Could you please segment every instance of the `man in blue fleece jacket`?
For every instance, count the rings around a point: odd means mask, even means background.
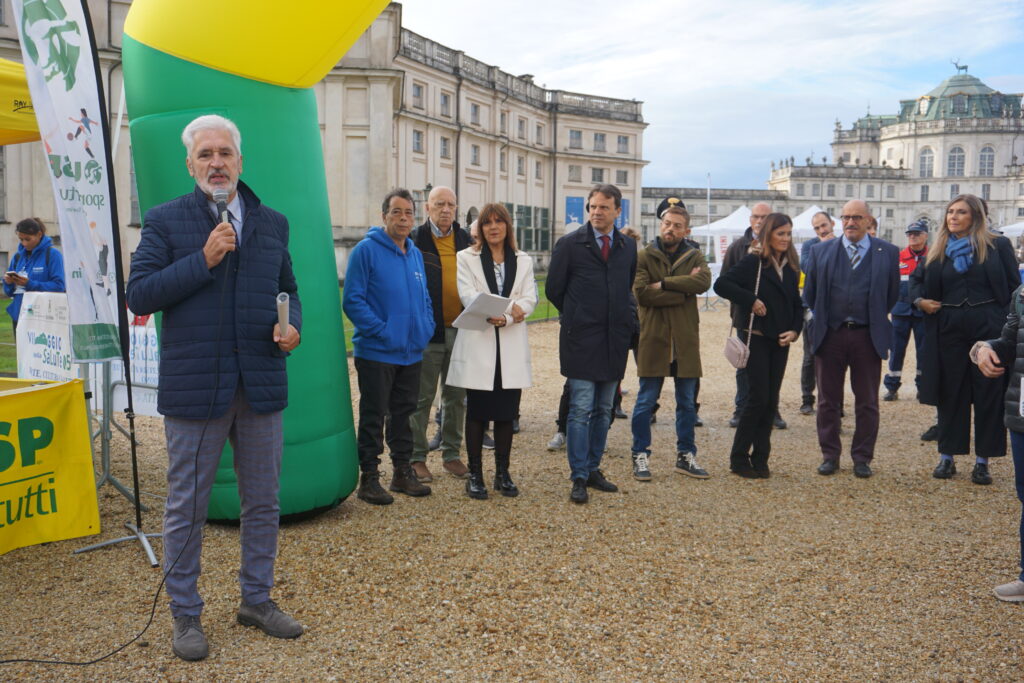
[[[383,228],[373,226],[351,253],[347,267],[342,309],[354,325],[353,352],[360,394],[359,406],[358,449],[361,474],[357,497],[376,506],[393,503],[393,497],[380,486],[378,468],[384,444],[384,427],[394,471],[389,490],[412,496],[427,496],[432,490],[418,481],[410,465],[413,443],[410,418],[416,407],[422,354],[434,333],[435,321],[428,292],[422,255],[409,237],[415,221],[414,199],[406,189],[395,189],[386,196],[382,205]]]

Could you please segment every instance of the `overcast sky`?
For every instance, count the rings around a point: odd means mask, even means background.
[[[1024,2],[1020,0],[862,0],[858,3],[787,0],[722,0],[713,3],[679,0],[558,2],[550,0],[520,0],[513,2],[404,0],[403,26],[513,74],[532,73],[536,82],[549,88],[644,101],[644,157],[651,162],[642,173],[644,186],[705,186],[708,172],[714,187],[765,188],[770,161],[794,155],[800,164],[812,153],[817,163],[831,153],[830,142],[837,117],[845,128],[869,110],[876,114],[897,114],[899,100],[917,98],[956,72],[950,60],[969,65],[971,73],[996,90],[1024,94]]]

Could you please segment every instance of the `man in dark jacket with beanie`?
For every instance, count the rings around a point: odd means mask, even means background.
[[[302,626],[270,600],[279,520],[278,484],[283,446],[282,412],[287,403],[286,355],[300,344],[301,308],[289,253],[287,218],[267,206],[238,178],[242,170],[241,139],[236,125],[223,117],[208,114],[191,121],[182,132],[187,169],[196,182],[196,190],[147,211],[140,244],[134,255],[126,293],[129,307],[140,316],[163,311],[158,409],[164,415],[168,457],[168,486],[163,529],[166,587],[174,620],[172,650],[185,661],[206,658],[209,647],[199,619],[204,604],[197,590],[202,534],[212,485],[225,442],[230,438],[241,501],[241,603],[236,620],[278,638],[295,638],[303,633]],[[277,326],[276,295],[287,291],[291,301],[288,330]],[[212,197],[219,190],[225,191],[228,216],[225,221]]]

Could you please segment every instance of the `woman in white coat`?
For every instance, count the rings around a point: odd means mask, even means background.
[[[472,498],[485,500],[488,496],[482,473],[482,442],[486,424],[493,420],[496,472],[494,488],[504,496],[516,496],[519,492],[508,473],[514,420],[518,414],[522,389],[532,385],[531,361],[525,321],[537,304],[538,298],[531,256],[517,249],[510,216],[502,204],[493,203],[485,206],[477,218],[479,241],[457,254],[458,292],[463,305],[467,307],[480,293],[491,293],[511,299],[503,316],[487,319],[493,329],[479,330],[459,329],[451,356],[446,383],[467,389],[465,437],[470,473],[466,486],[467,494]]]

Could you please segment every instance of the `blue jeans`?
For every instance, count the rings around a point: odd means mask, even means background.
[[[1024,505],[1024,433],[1013,431],[1009,431],[1012,456],[1014,464],[1016,489],[1018,500]],[[1019,576],[1020,580],[1024,581],[1024,511],[1022,511],[1019,533],[1021,548],[1021,573]]]
[[[633,453],[647,451],[651,444],[651,415],[655,404],[660,396],[665,378],[661,377],[639,377],[639,389],[633,411],[632,419]],[[682,378],[674,377],[675,389],[676,417],[675,423],[677,440],[676,447],[677,453],[686,452],[697,454],[694,436],[696,410],[694,397],[697,382],[697,378]]]
[[[572,479],[587,479],[592,471],[599,469],[607,438],[607,434],[611,419],[612,405],[618,381],[598,382],[570,378],[568,382],[570,387],[570,399],[567,429],[567,454]]]

